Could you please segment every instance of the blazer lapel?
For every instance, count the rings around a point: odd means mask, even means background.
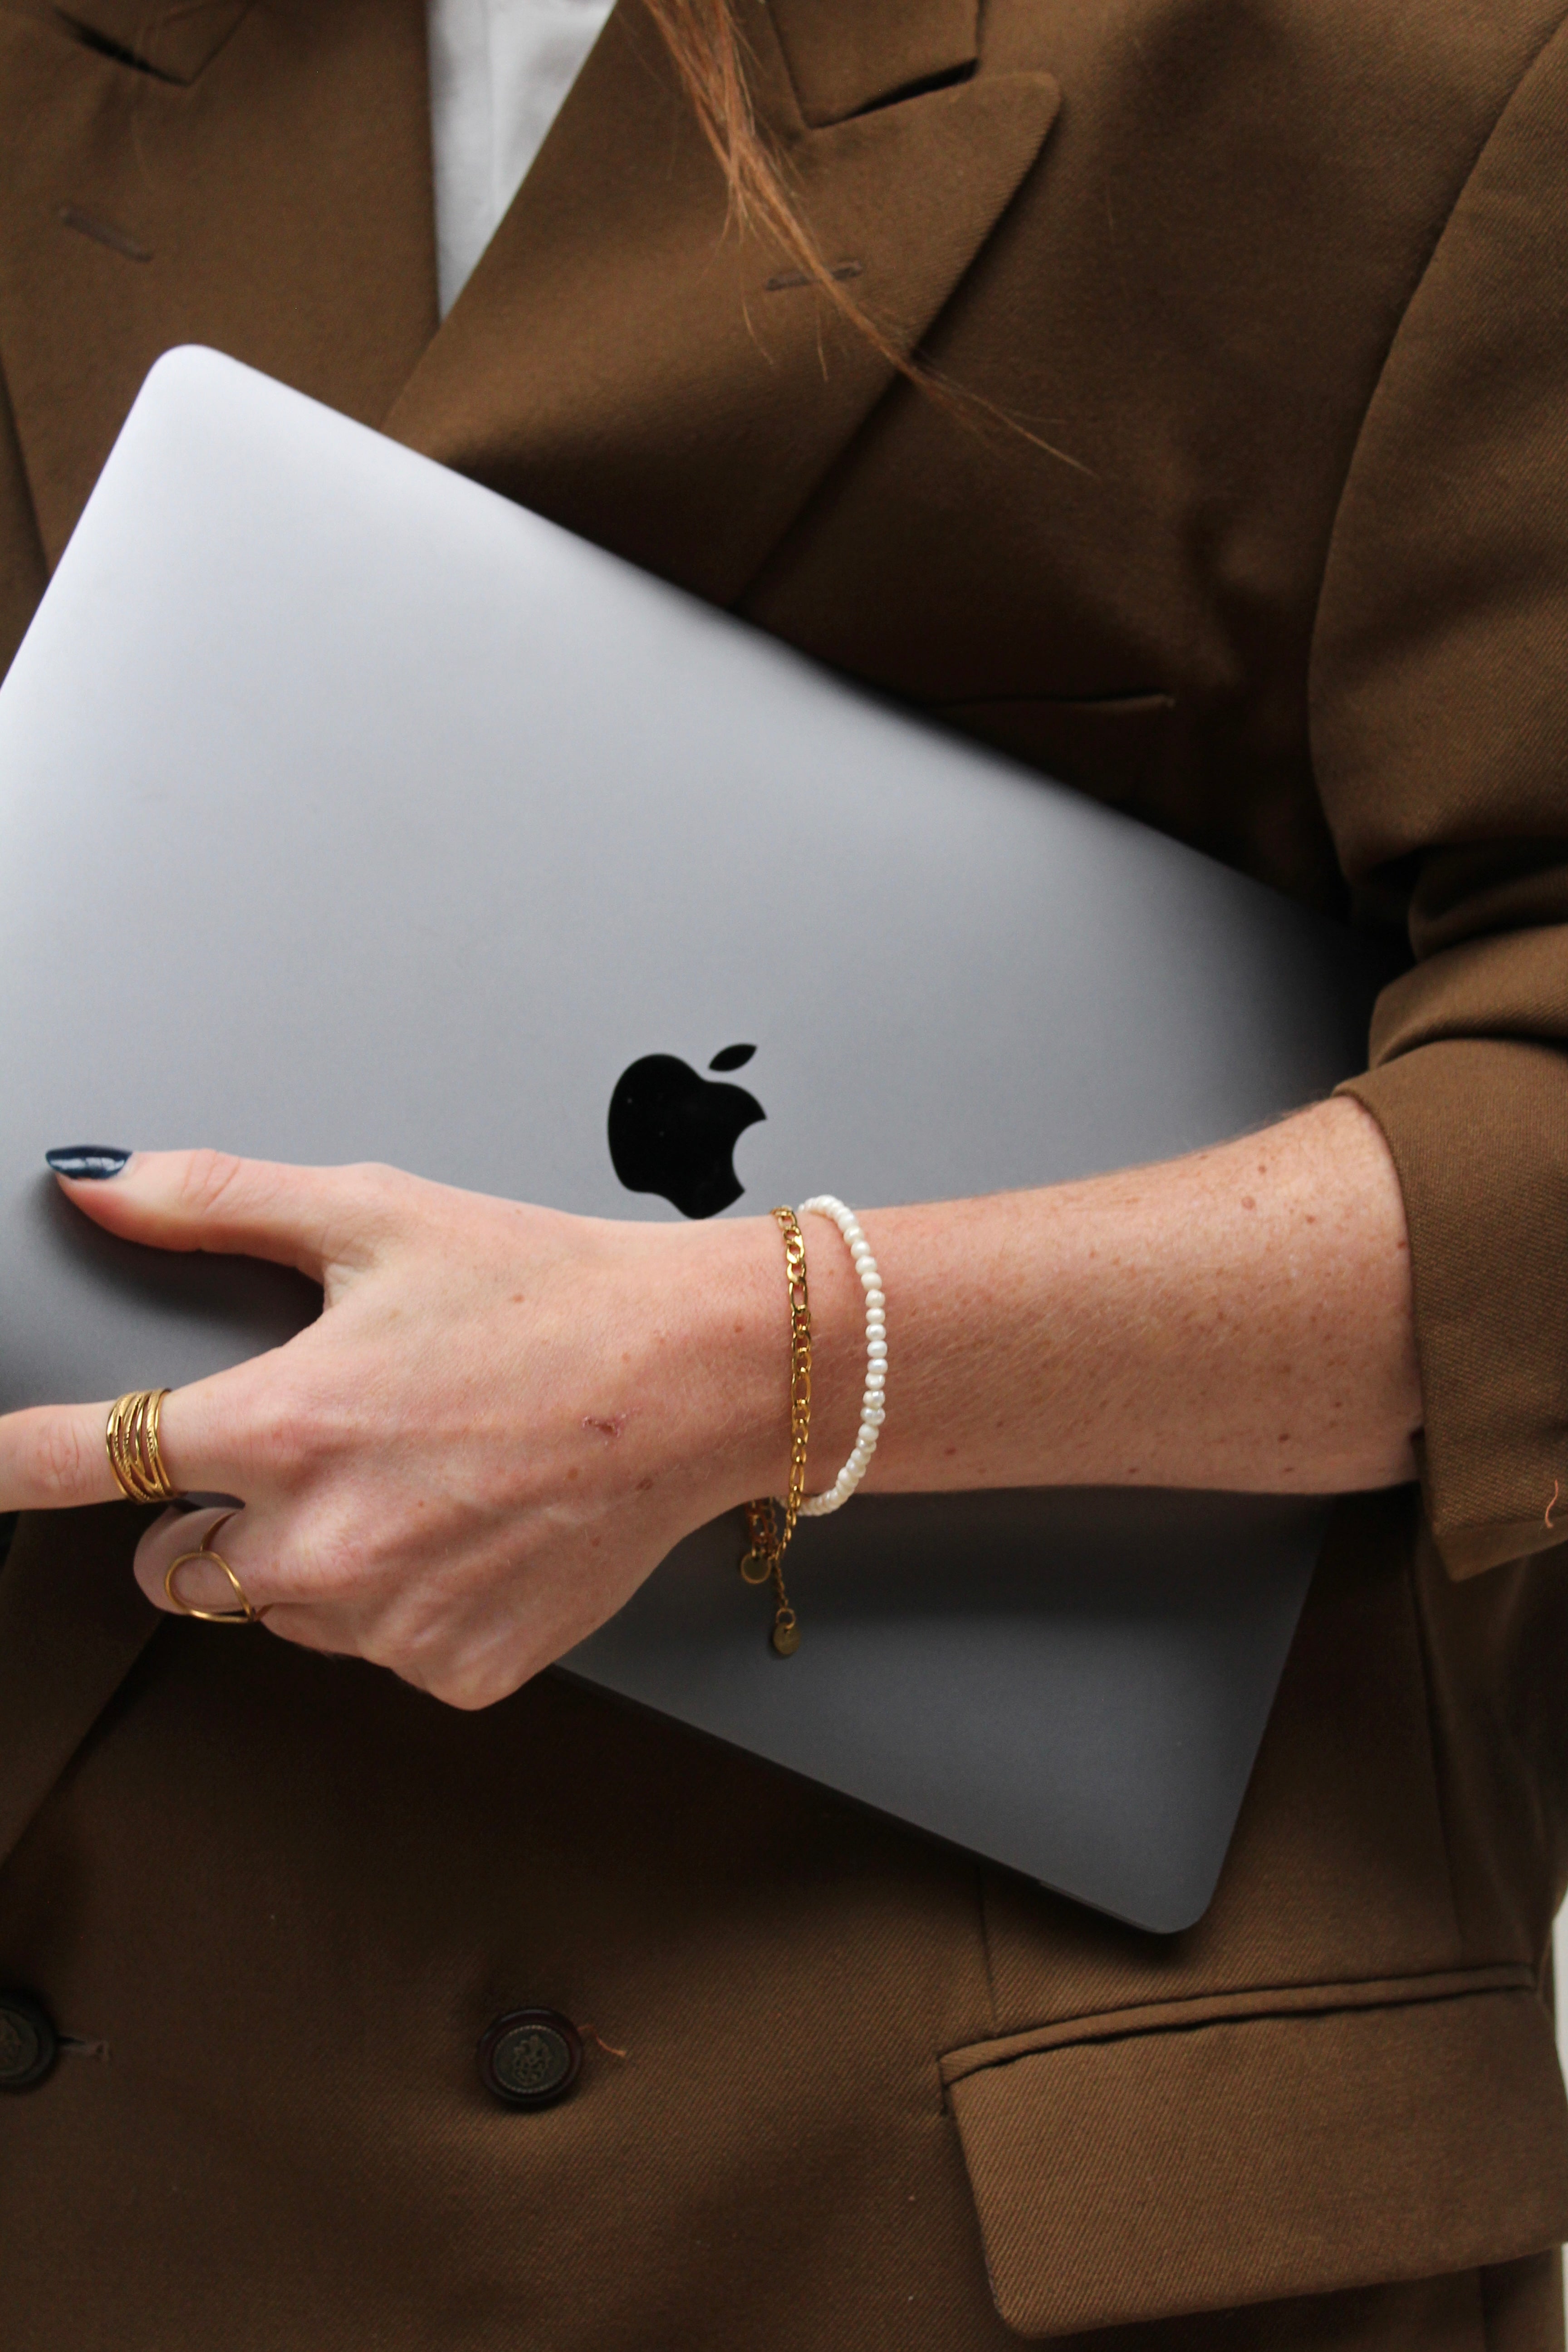
[[[722,180],[638,0],[621,2],[472,283],[437,334],[423,0],[203,0],[161,12],[134,0],[80,0],[73,8],[0,11],[0,354],[47,555],[56,561],[146,369],[173,342],[205,340],[364,419],[712,598],[733,600],[894,377],[889,364],[801,285],[763,239],[728,227]],[[760,118],[785,153],[803,208],[826,253],[906,352],[925,335],[1037,153],[1058,99],[1033,53],[1025,0],[991,0],[977,46],[974,0],[742,0]]]
[[[386,420],[388,430],[421,450],[717,602],[735,599],[894,377],[894,369],[818,298],[765,237],[728,224],[724,183],[654,30],[635,0],[621,0],[501,227]],[[742,7],[759,116],[784,150],[801,204],[825,253],[906,354],[917,348],[1038,153],[1059,102],[1056,83],[1028,62],[994,69],[975,48],[973,0],[868,0],[858,8],[808,0]],[[999,0],[993,13],[1009,24],[1021,15],[1017,0]]]
[[[200,0],[161,9],[140,0],[72,0],[68,8],[0,8],[0,356],[47,557],[56,562],[141,381],[162,351],[184,341],[212,343],[367,422],[379,421],[436,329],[435,271],[423,0]]]

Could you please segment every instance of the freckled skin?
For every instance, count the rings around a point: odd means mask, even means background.
[[[170,1396],[162,1418],[165,1459],[178,1484],[245,1497],[222,1548],[275,1634],[374,1659],[458,1706],[500,1698],[605,1621],[687,1531],[787,1482],[789,1412],[783,1250],[771,1217],[673,1225],[581,1219],[435,1186],[389,1170],[297,1171],[200,1153],[135,1154],[122,1175],[64,1189],[106,1228],[156,1246],[268,1255],[322,1281],[326,1311],[289,1346]],[[1316,1107],[1258,1139],[1092,1181],[981,1200],[860,1213],[888,1295],[889,1413],[867,1486],[886,1490],[1116,1482],[1330,1493],[1407,1480],[1421,1415],[1403,1205],[1388,1150],[1370,1116],[1344,1098]],[[853,1444],[864,1371],[864,1300],[847,1253],[830,1223],[805,1220],[815,1351],[808,1488],[826,1484]],[[100,1402],[0,1418],[0,1511],[100,1501],[112,1496]],[[142,1539],[136,1572],[156,1605],[169,1560],[200,1542],[211,1515],[167,1516]]]

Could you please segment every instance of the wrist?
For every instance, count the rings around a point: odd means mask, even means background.
[[[761,1495],[783,1496],[787,1487],[790,1455],[790,1328],[783,1234],[772,1216],[720,1222],[689,1230],[695,1262],[689,1271],[697,1313],[692,1352],[710,1393],[707,1410],[715,1442],[715,1469],[722,1467],[728,1487],[721,1508]],[[865,1297],[848,1251],[832,1223],[813,1215],[803,1221],[813,1348],[812,1405],[806,1473],[808,1494],[830,1486],[857,1438],[865,1371]]]

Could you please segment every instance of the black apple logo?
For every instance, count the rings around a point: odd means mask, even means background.
[[[615,1087],[608,1112],[608,1142],[616,1174],[626,1190],[658,1193],[692,1220],[713,1216],[741,1197],[743,1188],[735,1176],[732,1152],[742,1132],[766,1117],[760,1104],[743,1087],[707,1080],[682,1060],[666,1054],[642,1056],[624,1072]],[[712,1071],[729,1071],[743,1066],[757,1050],[751,1045],[736,1045],[717,1053],[709,1066]]]

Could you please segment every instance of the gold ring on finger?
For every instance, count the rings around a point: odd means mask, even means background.
[[[160,1426],[163,1403],[169,1390],[131,1391],[118,1398],[110,1410],[105,1431],[106,1448],[112,1475],[123,1498],[135,1503],[171,1502],[180,1498],[182,1492],[170,1476],[161,1453]]]
[[[171,1561],[164,1577],[164,1592],[172,1609],[180,1614],[206,1623],[231,1624],[258,1624],[268,1612],[265,1605],[259,1610],[252,1604],[231,1564],[212,1548],[214,1538],[236,1513],[228,1511],[214,1522],[198,1549],[184,1552]],[[237,1607],[212,1611],[184,1601],[176,1589],[175,1580],[179,1570],[185,1565],[202,1561],[218,1568],[227,1580],[237,1598]]]

